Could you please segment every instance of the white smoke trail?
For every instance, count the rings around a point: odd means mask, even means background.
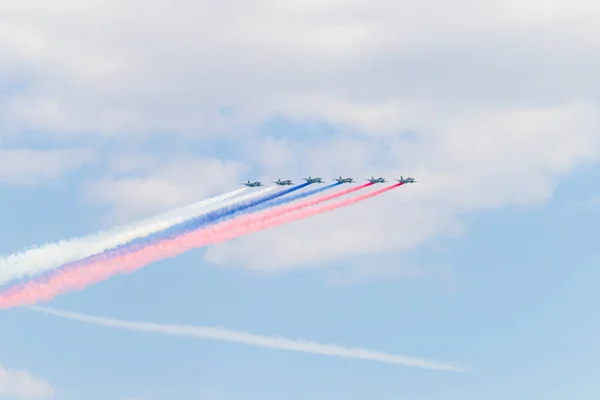
[[[437,362],[420,358],[392,354],[360,348],[348,348],[333,344],[322,344],[310,341],[300,340],[294,340],[286,338],[260,335],[218,327],[205,327],[178,325],[168,325],[145,322],[127,321],[109,318],[90,316],[85,314],[58,310],[44,307],[31,306],[25,307],[34,311],[51,315],[61,318],[84,323],[136,331],[164,334],[174,336],[181,336],[213,340],[234,342],[267,348],[341,357],[374,361],[427,369],[440,370],[455,372],[471,372],[466,369],[453,364]]]
[[[29,249],[0,258],[0,286],[14,280],[42,273],[57,268],[66,263],[79,260],[129,242],[130,241],[168,228],[184,221],[204,214],[222,207],[227,207],[265,194],[277,187],[269,187],[262,190],[240,196],[247,188],[242,188],[222,195],[207,199],[149,218],[83,237],[69,239],[43,245],[39,247]]]

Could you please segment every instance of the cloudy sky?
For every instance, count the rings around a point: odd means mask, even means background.
[[[600,250],[594,250],[600,218],[600,2],[588,0],[525,1],[339,0],[224,1],[156,0],[3,0],[0,4],[0,253],[9,254],[28,246],[78,236],[234,189],[244,180],[348,175],[356,178],[414,176],[419,182],[345,209],[169,259],[53,300],[48,306],[106,317],[174,324],[214,326],[455,362],[473,368],[474,374],[444,372],[216,342],[116,330],[69,321],[23,309],[0,312],[0,399],[110,400],[405,399],[418,400],[597,399],[600,394],[597,289]]]

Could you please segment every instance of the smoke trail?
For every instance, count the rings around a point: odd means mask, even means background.
[[[39,301],[49,300],[66,291],[82,289],[93,283],[101,281],[119,273],[132,272],[150,263],[163,259],[175,256],[195,248],[228,240],[260,230],[270,228],[351,205],[386,192],[402,185],[399,183],[362,195],[317,207],[301,210],[304,205],[316,202],[314,200],[305,202],[295,206],[297,211],[292,214],[284,214],[280,218],[263,216],[262,219],[254,220],[248,217],[241,223],[232,222],[215,225],[208,228],[189,233],[173,239],[164,240],[160,243],[105,260],[75,268],[69,268],[58,272],[43,280],[35,280],[14,287],[0,294],[0,308],[8,308],[28,304],[34,304]],[[279,208],[272,213],[277,217]],[[350,190],[358,190],[353,188],[339,193],[346,193]],[[327,200],[332,195],[321,197]]]
[[[241,203],[237,202],[233,206],[224,207],[206,214],[192,218],[163,230],[132,241],[131,242],[86,259],[81,260],[77,264],[86,263],[100,257],[113,257],[125,251],[135,251],[154,244],[166,238],[178,236],[198,229],[199,228],[225,220],[233,218],[247,210],[277,198],[301,189],[309,185],[309,183],[304,183],[282,191],[272,194],[263,196],[255,200],[248,201]]]
[[[304,183],[271,195],[266,195],[267,192],[275,190],[275,186],[271,187],[231,200],[225,204],[216,203],[220,208],[203,213],[199,217],[197,212],[189,216],[189,210],[197,211],[199,203],[183,208],[187,214],[172,217],[168,220],[162,218],[176,214],[175,211],[115,230],[104,232],[91,236],[63,241],[56,244],[50,244],[43,247],[12,255],[4,260],[0,260],[0,286],[24,277],[48,272],[61,266],[65,266],[71,268],[90,263],[100,259],[117,255],[125,249],[130,252],[144,247],[159,241],[163,238],[191,231],[208,224],[231,218],[245,210],[301,189],[310,184]],[[213,203],[238,194],[247,189],[243,188],[213,199],[207,199]],[[259,196],[263,197],[252,200]]]
[[[172,234],[178,235],[195,230],[207,224],[222,221],[226,217],[228,219],[240,214],[243,211],[273,200],[301,189],[311,184],[309,183],[303,183],[271,195],[264,196],[256,200],[225,209],[218,210],[212,213],[188,220],[181,224],[177,225],[166,231],[161,232],[156,236],[160,236],[161,238],[168,237]]]
[[[126,243],[136,238],[160,231],[203,213],[228,204],[233,204],[250,199],[275,189],[273,186],[262,191],[235,198],[248,189],[243,188],[221,195],[207,199],[139,221],[133,222],[125,225],[82,237],[63,240],[56,243],[49,243],[39,247],[33,248],[0,258],[0,286],[7,284],[8,282],[48,271],[70,262],[88,257],[103,251]]]
[[[254,346],[283,350],[346,358],[366,360],[426,369],[464,373],[470,372],[469,370],[452,363],[445,363],[419,358],[393,354],[360,348],[348,348],[333,344],[323,344],[311,341],[289,339],[289,338],[260,335],[218,327],[205,327],[178,325],[170,325],[146,322],[128,321],[92,316],[80,313],[70,312],[41,307],[27,307],[34,311],[73,321],[101,326],[135,331],[156,333],[174,336],[190,337],[200,339],[234,342]]]
[[[240,205],[233,210],[222,215],[216,215],[214,219],[209,215],[204,215],[198,218],[190,220],[171,229],[159,232],[151,237],[146,237],[141,240],[143,247],[156,243],[160,240],[174,238],[195,230],[206,225],[205,219],[210,218],[210,224],[220,223],[233,218],[243,213],[244,209],[251,208],[255,212],[266,209],[270,209],[275,206],[287,203],[316,194],[340,185],[339,183],[332,184],[309,191],[291,196],[282,197],[285,195],[309,185],[310,184],[306,183],[297,186],[255,201],[247,205]],[[324,198],[322,197],[301,204],[305,207],[345,195],[371,185],[372,183],[366,184],[348,189],[342,192],[337,192]],[[299,205],[295,204],[286,208],[280,207],[277,212],[278,216],[291,210],[296,209]],[[141,247],[134,248],[127,246],[126,252],[140,249]],[[112,252],[106,256],[112,257],[119,254]],[[249,218],[256,218],[254,212]],[[215,213],[222,213],[220,210]]]
[[[341,185],[340,183],[334,183],[323,187],[319,187],[310,191],[305,192],[301,193],[272,200],[254,209],[253,211],[258,211],[280,205],[288,203],[304,198],[309,197],[322,192]]]
[[[375,184],[372,183],[366,183],[359,186],[353,187],[325,196],[323,196],[297,204],[293,204],[266,211],[261,213],[256,213],[246,216],[237,218],[233,221],[226,224],[222,223],[213,228],[212,231],[222,231],[234,228],[238,226],[249,224],[255,224],[263,221],[268,220],[303,209],[337,198],[341,197],[366,188]],[[176,236],[172,236],[171,238],[176,238]]]
[[[244,221],[235,221],[236,223],[229,226],[222,226],[218,225],[206,230],[204,243],[194,237],[184,240],[192,242],[194,240],[198,247],[227,241],[250,233],[275,227],[292,222],[352,205],[365,200],[379,195],[403,185],[403,183],[399,183],[376,190],[372,192],[344,200],[314,208],[305,207],[301,207],[289,213],[270,217],[266,215],[261,218],[251,219],[249,218]],[[201,235],[204,231],[194,232],[195,235]],[[176,244],[181,246],[183,239]]]
[[[75,263],[64,265],[64,269],[70,269],[82,266],[88,265],[93,262],[109,259],[125,254],[137,251],[166,239],[174,239],[192,230],[185,230],[181,231],[173,228],[168,231],[161,231],[154,235],[141,238],[134,242],[128,243],[92,256],[82,259]],[[258,221],[267,218],[272,218],[301,208],[305,208],[314,205],[349,194],[367,187],[373,185],[372,183],[367,183],[362,185],[307,201],[300,204],[293,204],[286,207],[282,207],[260,214],[254,214],[244,217],[239,217],[229,223],[236,224],[245,221],[249,218]],[[233,219],[236,213],[243,213],[239,209],[230,214],[223,215],[210,222],[214,223],[221,222],[221,226],[225,220]],[[275,196],[282,196],[281,192],[268,196],[271,201],[288,202],[290,197],[286,197],[287,201],[283,199],[272,198]],[[291,197],[299,197],[328,189],[328,186]],[[223,208],[214,213],[220,214],[227,210]],[[260,206],[264,197],[255,201]],[[210,215],[205,215],[200,218],[210,217]],[[246,207],[247,205],[238,205],[238,207]],[[262,205],[265,209],[269,206]],[[289,193],[289,189],[283,193]]]
[[[58,267],[71,268],[91,263],[95,261],[105,259],[112,254],[118,254],[128,248],[140,247],[148,237],[155,237],[159,233],[193,218],[199,218],[197,212],[192,215],[180,215],[167,221],[160,221],[123,234],[118,236],[112,236],[110,232],[104,234],[103,242],[93,243],[99,240],[93,237],[88,239],[90,243],[80,241],[76,243],[67,243],[73,248],[71,252],[78,252],[79,257],[70,259],[60,264],[61,258],[55,258],[52,266],[43,265],[28,275],[42,274],[38,279],[43,279]],[[256,197],[263,196],[277,187],[273,186],[217,204],[209,210],[204,210],[200,215],[210,215],[234,208],[241,203],[245,204]],[[0,286],[8,281],[5,277],[20,275],[19,278],[24,276],[21,271],[0,271]],[[82,246],[82,248],[75,248],[75,246]]]

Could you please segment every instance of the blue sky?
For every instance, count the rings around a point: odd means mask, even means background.
[[[378,0],[352,7],[345,3],[240,3],[235,15],[222,5],[199,2],[183,11],[157,1],[138,18],[141,3],[133,1],[123,8],[112,0],[75,9],[68,2],[57,1],[50,19],[39,18],[49,11],[31,0],[0,5],[0,57],[0,254],[10,254],[28,246],[79,236],[238,188],[243,180],[349,175],[356,178],[414,176],[419,181],[356,206],[176,257],[59,297],[44,306],[105,317],[170,324],[218,326],[265,335],[277,335],[458,363],[475,371],[464,374],[115,329],[66,320],[20,308],[0,312],[0,398],[15,400],[38,398],[108,400],[399,399],[596,399],[600,394],[596,312],[599,251],[593,248],[600,219],[600,122],[596,95],[600,68],[581,69],[581,65],[600,67],[593,43],[570,38],[592,37],[598,31],[595,2],[578,1],[579,8],[558,1],[552,10],[494,1],[495,15],[461,1],[449,9],[431,2],[392,5]],[[440,24],[436,9],[449,24]],[[419,25],[409,16],[422,15]],[[28,371],[26,379],[13,371]]]
[[[451,267],[456,286],[429,279],[368,279],[348,285],[333,284],[324,270],[299,270],[277,274],[263,274],[228,268],[216,268],[202,262],[200,250],[152,265],[130,275],[120,276],[82,291],[60,296],[50,306],[116,318],[196,325],[218,325],[258,333],[282,335],[456,362],[473,367],[477,373],[467,375],[255,348],[235,344],[167,337],[83,325],[24,310],[9,310],[2,313],[3,339],[0,346],[4,366],[27,369],[51,382],[59,399],[136,397],[153,399],[170,398],[244,399],[273,398],[391,398],[402,395],[413,399],[456,398],[565,398],[576,393],[578,398],[593,398],[599,391],[593,366],[599,353],[594,345],[598,323],[593,312],[598,296],[595,289],[599,253],[594,248],[594,233],[600,218],[599,206],[591,204],[600,170],[587,167],[562,180],[551,201],[543,205],[507,208],[493,212],[471,214],[466,218],[467,232],[459,238],[436,238],[405,255],[398,262]],[[2,252],[12,251],[29,238],[32,242],[69,237],[88,230],[95,217],[81,205],[66,184],[59,189],[41,188],[30,190],[5,186],[2,192],[4,208],[19,216],[2,228]],[[331,263],[328,270],[344,271],[344,263]],[[395,192],[387,196],[401,197],[404,193]],[[43,207],[54,212],[34,212]]]

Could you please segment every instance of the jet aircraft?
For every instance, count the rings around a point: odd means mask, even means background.
[[[322,178],[318,177],[313,178],[310,176],[307,178],[301,178],[307,181],[306,182],[311,184],[314,183],[323,183]]]
[[[382,177],[378,178],[374,178],[373,176],[369,179],[365,179],[371,183],[375,184],[376,183],[383,183],[388,182]]]
[[[411,177],[403,178],[403,176],[401,176],[400,179],[397,179],[395,180],[401,183],[415,183],[416,181],[415,179]]]
[[[256,187],[263,186],[261,182],[260,181],[250,182],[249,179],[247,183],[241,183],[244,185],[248,187]]]
[[[338,178],[334,178],[333,180],[340,184],[347,183],[352,183],[354,182],[353,178],[342,178],[341,176]]]
[[[281,186],[285,186],[292,185],[293,184],[291,180],[286,180],[282,181],[279,179],[276,180],[278,181],[272,181],[277,185]]]

